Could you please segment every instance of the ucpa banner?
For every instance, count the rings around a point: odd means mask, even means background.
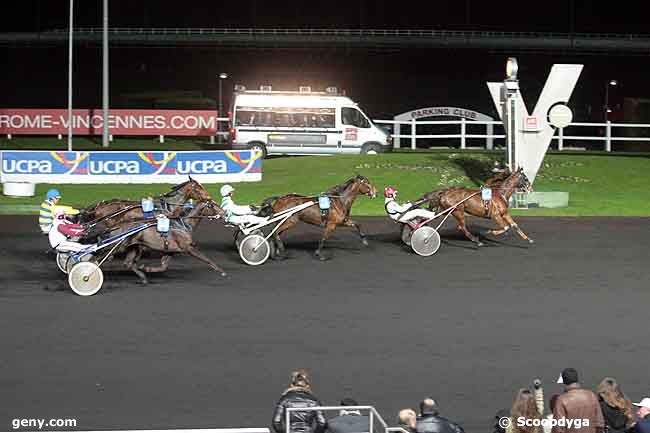
[[[201,182],[208,183],[251,181],[260,181],[262,177],[262,153],[246,151],[139,152],[114,152],[110,151],[98,152],[28,151],[1,151],[0,181],[5,182],[60,183],[176,183],[191,176]]]

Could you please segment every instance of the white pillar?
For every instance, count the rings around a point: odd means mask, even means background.
[[[494,135],[494,125],[490,123],[486,125],[486,135],[488,136],[486,139],[486,147],[488,150],[492,150],[494,146],[493,144],[494,142],[493,133]]]
[[[563,149],[563,129],[565,128],[558,128],[558,151],[562,151]]]
[[[159,141],[161,144],[164,143],[164,136],[162,135],[159,136]]]
[[[411,149],[415,150],[416,148],[416,121],[417,120],[413,119],[411,121]]]
[[[461,137],[460,148],[465,150],[466,146],[466,136],[465,138],[466,132],[466,122],[465,118],[461,118],[461,125],[460,123],[461,129]]]
[[[393,125],[393,133],[394,137],[393,140],[394,148],[400,148],[400,137],[395,137],[395,135],[401,135],[401,124],[396,122],[398,122],[398,121],[396,117],[394,117],[393,120],[395,122]]]
[[[611,152],[611,121],[608,120],[606,123],[606,134],[605,149],[607,152]]]

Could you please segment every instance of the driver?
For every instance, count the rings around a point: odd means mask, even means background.
[[[267,221],[267,219],[253,214],[257,211],[253,206],[248,206],[236,205],[233,200],[232,196],[235,190],[231,185],[226,184],[221,187],[220,191],[222,198],[221,207],[226,213],[226,222],[237,225],[244,224],[258,224]]]
[[[80,236],[83,232],[83,227],[77,224],[73,224],[65,219],[66,214],[64,209],[60,208],[57,208],[54,213],[54,218],[48,236],[51,247],[58,251],[67,252],[77,252],[82,250],[89,246],[67,239],[70,236]]]
[[[389,186],[384,189],[385,203],[385,209],[390,218],[401,223],[407,223],[415,218],[433,219],[436,215],[436,213],[423,209],[418,208],[414,208],[414,205],[410,201],[400,205],[395,199],[398,193],[397,189],[391,186]]]

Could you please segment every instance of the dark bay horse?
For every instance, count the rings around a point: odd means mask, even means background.
[[[478,237],[468,231],[465,222],[465,213],[478,217],[490,219],[498,225],[499,229],[488,230],[487,234],[498,236],[514,228],[521,238],[533,244],[533,241],[518,226],[509,213],[509,201],[515,190],[530,190],[530,184],[521,167],[503,180],[496,176],[488,186],[492,189],[492,199],[486,204],[482,199],[480,189],[473,189],[461,187],[454,187],[435,190],[424,195],[418,202],[423,203],[429,202],[429,209],[437,208],[441,211],[452,208],[462,201],[466,200],[454,209],[451,213],[458,223],[458,229],[469,239],[479,246],[483,245]]]
[[[283,255],[286,250],[280,236],[301,221],[310,224],[324,227],[322,236],[314,255],[325,261],[322,251],[325,241],[329,238],[336,227],[341,226],[351,227],[356,229],[363,244],[367,245],[366,237],[360,226],[350,218],[350,212],[356,197],[361,194],[376,198],[376,189],[365,176],[358,175],[341,184],[333,187],[324,194],[330,198],[330,208],[325,220],[321,220],[321,213],[318,205],[311,206],[293,215],[278,228],[274,235],[274,242],[278,250],[278,254]],[[310,201],[317,201],[317,197],[294,194],[289,194],[284,196],[270,198],[264,201],[263,206],[271,206],[274,214]]]
[[[99,223],[93,232],[96,233],[108,227],[112,227],[125,222],[143,219],[143,212],[139,201],[119,199],[113,199],[99,202],[80,211],[78,222],[84,224]],[[154,204],[157,209],[161,209],[167,215],[173,217],[178,216],[183,210],[183,205],[189,200],[202,201],[213,200],[206,189],[197,181],[190,177],[189,180],[173,187],[170,192],[161,195],[154,200]]]
[[[198,202],[195,207],[184,215],[171,219],[171,225],[169,233],[165,236],[161,235],[155,226],[142,231],[132,237],[127,239],[121,251],[126,251],[126,256],[124,260],[124,266],[135,273],[140,279],[143,284],[147,284],[146,273],[155,273],[167,271],[171,257],[178,254],[185,254],[195,258],[205,263],[223,276],[227,275],[225,271],[197,249],[193,236],[193,232],[203,218],[210,217],[223,217],[225,213],[212,199]],[[150,267],[139,265],[139,261],[144,253],[150,251],[162,253],[161,264],[156,267]],[[120,226],[120,232],[136,226],[138,221]]]

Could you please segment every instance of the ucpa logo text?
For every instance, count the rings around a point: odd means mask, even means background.
[[[90,172],[93,174],[140,174],[140,167],[137,161],[90,161]]]
[[[221,160],[208,160],[186,161],[178,160],[177,172],[181,174],[200,174],[223,173],[227,173],[227,165],[225,161]]]
[[[52,165],[51,161],[43,160],[7,160],[3,159],[3,164],[2,171],[5,173],[47,174],[52,173]]]

